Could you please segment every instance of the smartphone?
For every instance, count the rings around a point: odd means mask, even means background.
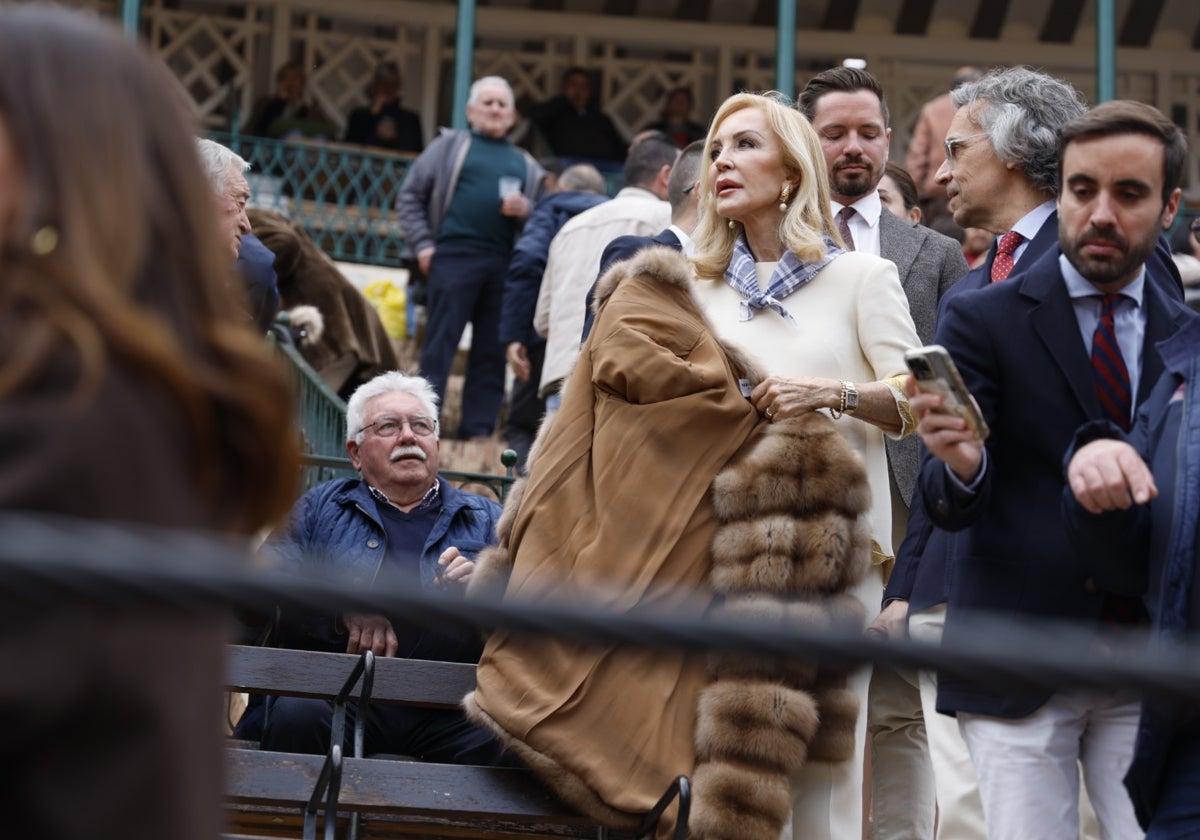
[[[905,360],[921,391],[940,394],[943,398],[943,410],[960,415],[979,440],[986,440],[989,430],[975,400],[967,390],[950,354],[941,345],[929,345],[913,349],[905,353]]]

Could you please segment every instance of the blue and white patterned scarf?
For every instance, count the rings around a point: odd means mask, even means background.
[[[725,281],[744,297],[739,306],[739,321],[751,320],[758,310],[769,308],[774,310],[793,326],[798,326],[797,322],[783,306],[781,300],[805,284],[826,265],[843,252],[826,234],[822,236],[827,249],[826,257],[816,263],[803,263],[792,251],[786,251],[771,276],[767,289],[763,292],[759,286],[754,260],[743,233],[738,236],[730,263],[725,272]]]

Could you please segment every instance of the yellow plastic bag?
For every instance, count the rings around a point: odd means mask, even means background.
[[[392,281],[384,279],[372,282],[363,289],[363,293],[376,309],[387,334],[394,339],[403,339],[407,337],[406,320],[406,290],[395,285]]]

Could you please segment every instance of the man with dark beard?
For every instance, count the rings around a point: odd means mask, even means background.
[[[957,242],[920,224],[894,216],[883,207],[877,188],[887,166],[891,133],[887,106],[879,80],[865,70],[837,66],[813,77],[799,95],[798,105],[819,135],[831,186],[831,210],[849,247],[888,259],[896,265],[917,333],[924,344],[932,341],[938,304],[945,292],[970,270]],[[872,673],[868,697],[864,698],[872,753],[872,801],[875,837],[882,840],[933,836],[935,817],[934,771],[930,761],[917,674],[914,670],[876,666]],[[919,441],[912,436],[898,440],[885,439],[892,493],[893,546],[900,546],[905,532],[909,506],[918,470]],[[847,797],[858,796],[857,784],[843,793]],[[859,826],[845,826],[851,832],[859,831]]]
[[[958,532],[945,635],[953,638],[969,611],[1067,620],[1094,627],[1098,645],[1145,619],[1140,601],[1105,591],[1093,577],[1086,555],[1071,544],[1061,516],[1064,457],[1076,429],[1088,421],[1107,420],[1124,430],[1164,369],[1157,345],[1186,323],[1190,313],[1175,301],[1175,280],[1152,254],[1178,208],[1187,144],[1178,128],[1153,107],[1128,100],[1102,104],[1062,126],[1059,153],[1058,244],[1016,277],[950,298],[938,323],[937,339],[953,356],[992,433],[984,445],[957,415],[940,412],[941,397],[919,394],[911,377],[908,386],[919,434],[933,457],[924,461],[920,478],[926,513],[937,527]],[[1132,758],[1139,704],[1137,694],[1125,689],[1058,688],[941,673],[938,688],[938,711],[955,713],[976,769],[989,839],[1078,837],[1079,763],[1104,836],[1115,840],[1143,837],[1120,781]]]
[[[261,553],[284,569],[299,574],[333,576],[342,581],[367,584],[383,580],[404,583],[431,594],[460,597],[474,568],[474,554],[496,540],[494,531],[501,509],[497,502],[457,489],[438,476],[439,447],[436,394],[426,379],[389,371],[358,387],[347,404],[347,453],[362,479],[336,479],[314,487],[296,503],[288,527],[267,540]],[[273,643],[281,647],[359,654],[369,649],[380,656],[476,663],[483,645],[473,629],[423,627],[396,616],[304,613],[284,609],[280,614]],[[403,753],[435,761],[468,764],[499,763],[502,750],[492,736],[469,723],[460,711],[373,705],[367,710],[365,752]],[[263,748],[287,752],[324,753],[329,747],[332,705],[321,699],[271,697],[268,722],[262,732]],[[238,737],[255,736],[248,722],[238,730]],[[348,725],[356,710],[349,708]]]

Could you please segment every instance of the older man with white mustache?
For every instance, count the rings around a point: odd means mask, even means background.
[[[390,371],[358,387],[347,406],[347,453],[362,478],[331,480],[310,490],[296,503],[288,528],[267,540],[262,553],[286,569],[367,584],[383,579],[458,598],[474,568],[474,554],[495,540],[495,526],[502,508],[494,501],[457,489],[440,477],[437,396],[426,379]],[[468,629],[417,626],[396,615],[304,614],[280,610],[271,642],[282,647],[357,653],[371,649],[376,655],[475,663],[482,651],[478,633]],[[501,763],[501,748],[491,735],[472,726],[458,710],[428,710],[373,705],[367,710],[365,751],[407,754],[433,761],[483,765]],[[299,698],[269,698],[269,721],[260,734],[264,749],[324,754],[328,748],[332,708],[328,701]],[[249,719],[239,726],[238,736],[257,736]]]

